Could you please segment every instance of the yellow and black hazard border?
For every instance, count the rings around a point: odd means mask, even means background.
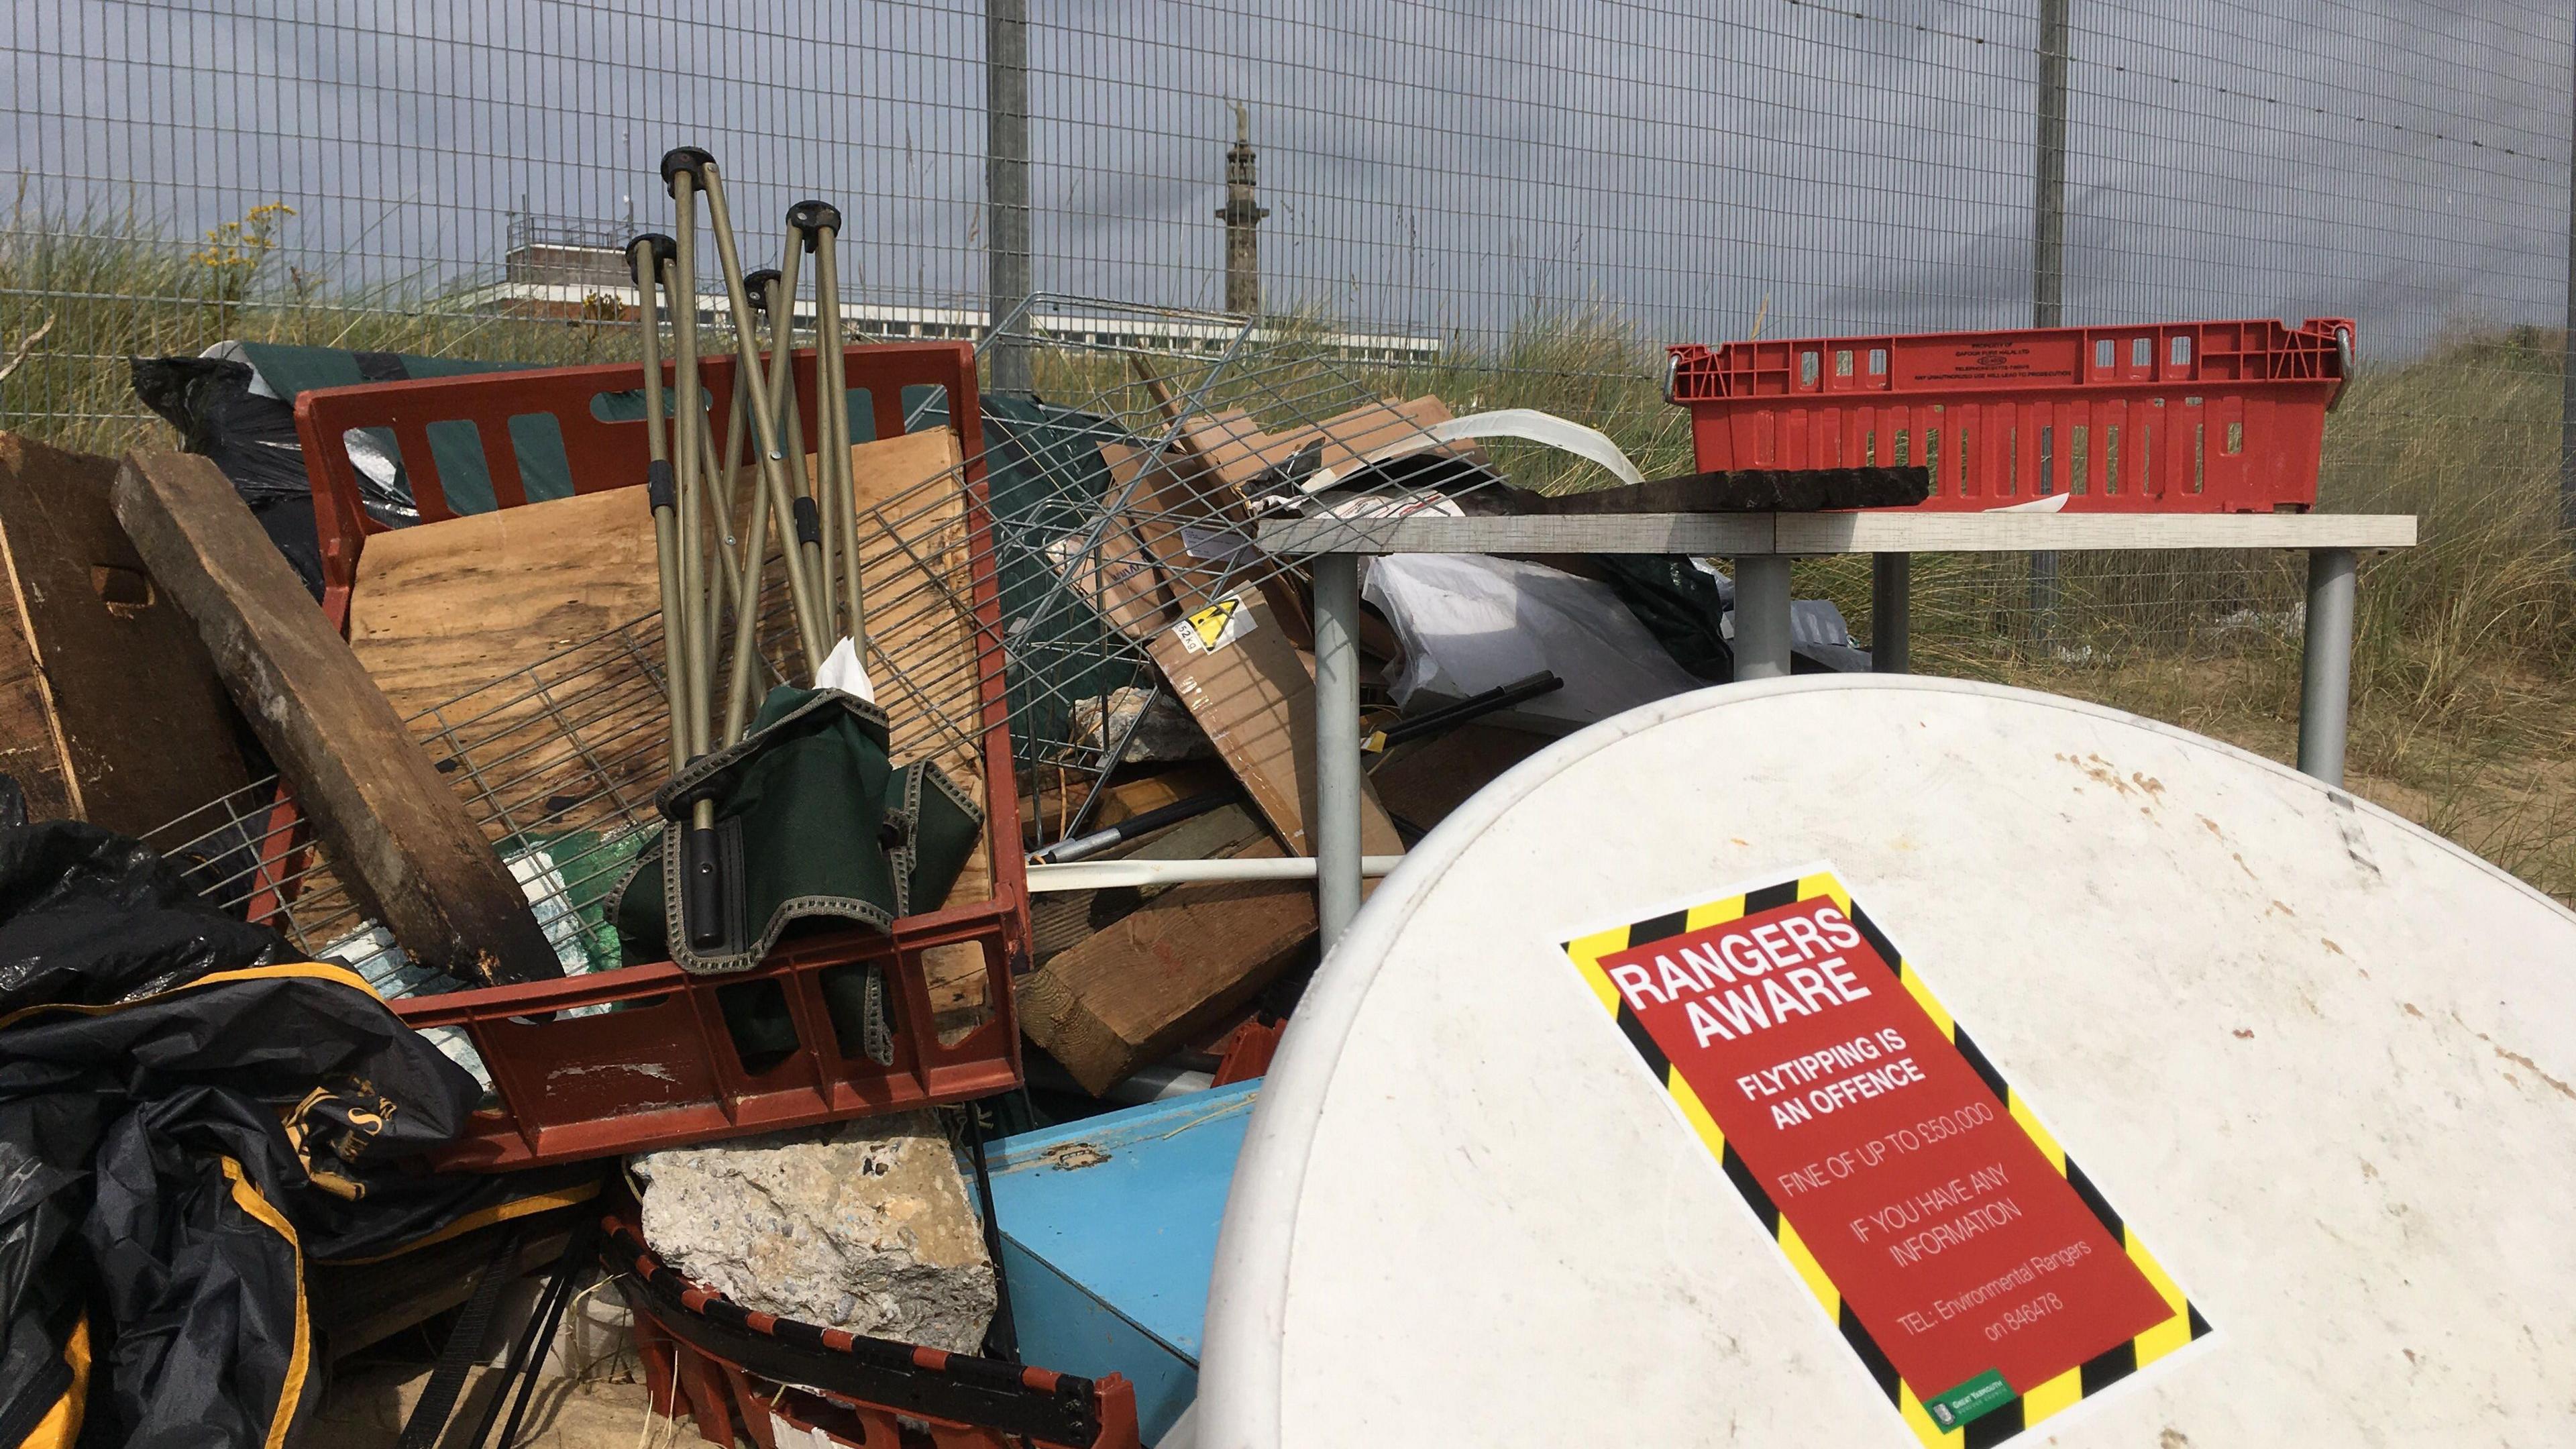
[[[2002,1443],[2212,1331],[2210,1325],[2010,1084],[1962,1029],[1894,945],[1831,872],[1820,872],[1584,936],[1563,944],[1587,985],[1670,1097],[1861,1362],[1923,1444],[1938,1449],[1973,1449]],[[2171,1318],[1954,1429],[1944,1430],[1929,1416],[1916,1385],[1906,1384],[1807,1247],[1599,965],[1603,957],[1821,896],[1830,897],[2008,1111],[2014,1120],[2105,1226],[2172,1310]]]

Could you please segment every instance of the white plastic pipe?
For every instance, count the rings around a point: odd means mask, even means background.
[[[1376,464],[1452,442],[1499,438],[1518,438],[1576,454],[1608,470],[1624,484],[1634,486],[1644,481],[1636,466],[1606,433],[1536,409],[1501,409],[1440,422],[1402,440],[1373,450],[1349,470],[1321,469],[1298,485],[1306,493],[1317,493]]]
[[[1316,876],[1316,860],[1302,857],[1219,860],[1109,860],[1027,865],[1028,891],[1038,893],[1219,882],[1313,880]],[[1365,877],[1381,877],[1391,872],[1404,857],[1397,855],[1362,856],[1360,873]]]

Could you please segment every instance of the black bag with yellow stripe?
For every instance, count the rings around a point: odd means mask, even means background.
[[[224,917],[198,900],[173,868],[136,842],[75,821],[27,825],[16,785],[0,775],[0,1449],[74,1444],[277,1444],[291,1442],[323,1386],[303,1286],[309,1263],[393,1252],[536,1182],[422,1173],[415,1159],[460,1131],[477,1097],[473,1079],[403,1023],[346,967],[298,960],[276,933]]]

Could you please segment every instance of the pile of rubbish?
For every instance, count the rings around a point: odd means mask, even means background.
[[[0,1246],[0,1443],[142,1438],[189,1424],[220,1442],[274,1443],[310,1422],[337,1361],[409,1344],[429,1374],[405,1444],[438,1435],[471,1365],[498,1356],[519,1388],[490,1396],[474,1442],[517,1442],[532,1385],[603,1313],[664,1414],[716,1441],[892,1443],[900,1420],[1053,1445],[1186,1443],[1201,1305],[1228,1174],[1265,1066],[1318,959],[1313,882],[1228,866],[1312,855],[1316,737],[1312,592],[1302,569],[1258,549],[1260,520],[1566,512],[1567,489],[1517,486],[1532,456],[1587,480],[1586,512],[1778,507],[1762,474],[1646,482],[1603,434],[1541,413],[1471,413],[1358,388],[1228,406],[1216,371],[1175,387],[1150,347],[1109,345],[1037,373],[1094,382],[986,395],[963,343],[854,343],[838,318],[837,211],[809,201],[788,212],[776,270],[748,270],[715,158],[683,148],[663,163],[675,228],[632,245],[642,365],[554,370],[241,342],[135,365],[135,386],[185,446],[111,461],[0,435],[0,742]],[[1732,676],[1732,582],[1708,559],[1539,555],[1388,555],[1362,571],[1366,853],[1396,856],[1502,772],[1574,728]],[[1797,669],[1868,669],[1830,602],[1793,605]],[[1920,468],[1848,470],[1830,507],[1920,499]]]

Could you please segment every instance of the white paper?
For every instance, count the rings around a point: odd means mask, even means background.
[[[844,636],[833,648],[822,665],[815,673],[814,684],[818,690],[834,690],[851,695],[864,702],[875,703],[873,686],[859,657],[852,639]]]

